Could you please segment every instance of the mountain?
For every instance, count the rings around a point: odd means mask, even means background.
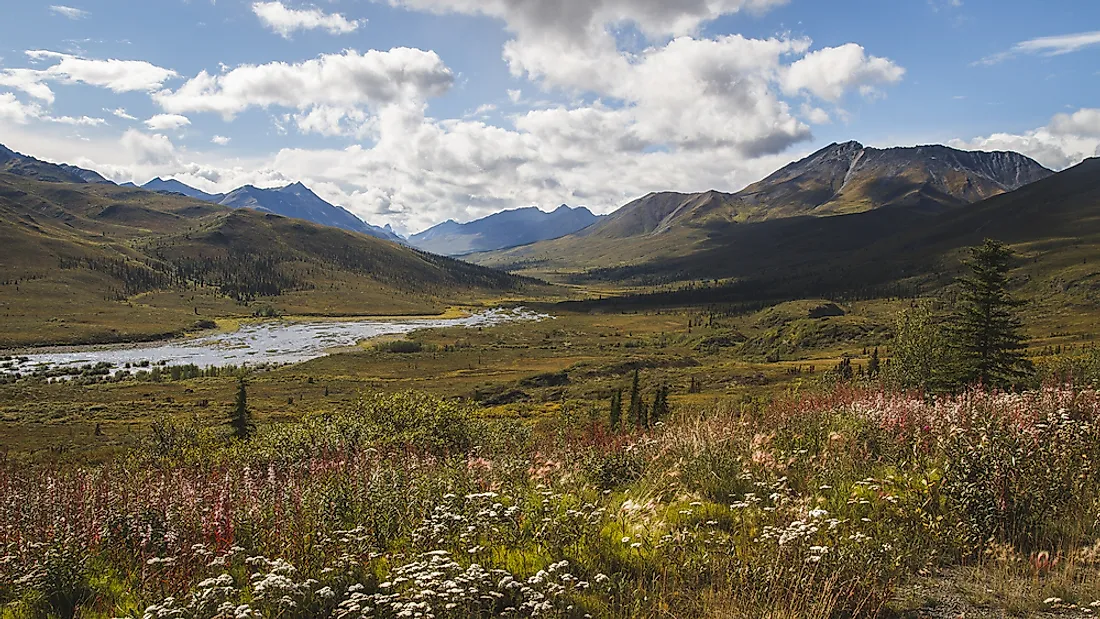
[[[319,224],[362,233],[382,239],[400,243],[405,241],[389,228],[377,227],[365,222],[345,209],[333,205],[320,198],[300,182],[278,189],[262,189],[249,185],[237,189],[227,194],[209,194],[174,179],[165,180],[158,177],[141,186],[145,190],[181,195],[234,208],[247,208],[289,217],[308,220]]]
[[[1096,266],[1100,253],[1100,159],[1093,159],[1013,191],[961,208],[934,213],[913,205],[827,217],[802,216],[754,222],[735,227],[729,233],[698,245],[694,251],[661,263],[651,262],[613,266],[584,273],[583,280],[668,282],[670,278],[695,279],[696,285],[628,300],[621,303],[663,306],[760,302],[807,298],[869,298],[922,294],[944,289],[960,274],[967,249],[990,237],[1008,243],[1017,254],[1011,283],[1031,302],[1030,307],[1038,316],[1093,311],[1100,305],[1100,270]]]
[[[210,194],[194,188],[174,179],[165,180],[158,177],[141,186],[144,189],[152,191],[171,193],[175,193],[205,201],[210,202],[218,203],[225,197],[224,194]]]
[[[11,150],[0,144],[0,172],[4,172],[48,182],[107,184],[114,184],[93,171],[66,164],[55,164],[43,161]]]
[[[537,295],[546,288],[539,283],[360,234],[250,209],[235,209],[179,195],[102,184],[45,182],[0,172],[0,348],[49,343],[82,343],[128,341],[176,334],[217,316],[247,316],[266,305],[294,315],[388,315],[433,313],[456,304],[521,295]]]
[[[456,256],[477,252],[497,250],[560,237],[576,232],[589,226],[601,219],[584,207],[573,208],[562,205],[552,212],[546,213],[535,207],[530,207],[503,211],[481,219],[462,224],[450,220],[408,238],[412,246],[438,254]]]
[[[260,189],[249,185],[233,191],[221,198],[217,203],[234,208],[248,208],[299,219],[304,219],[319,224],[356,232],[399,243],[404,241],[390,230],[369,224],[345,209],[333,205],[320,198],[303,184],[299,182],[279,189]]]
[[[711,191],[695,194],[653,193],[628,204],[597,224],[569,236],[512,249],[470,256],[470,260],[490,266],[541,273],[557,270],[592,270],[633,267],[649,273],[664,272],[663,279],[690,279],[696,271],[714,272],[723,268],[721,264],[699,264],[699,270],[690,266],[693,255],[714,245],[728,244],[743,238],[746,225],[796,218],[824,218],[880,210],[904,209],[929,215],[947,212],[1016,189],[1050,176],[1052,172],[1022,154],[1003,152],[967,152],[941,146],[877,149],[851,142],[829,146],[734,194]]]

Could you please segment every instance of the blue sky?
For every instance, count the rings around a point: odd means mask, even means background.
[[[30,155],[91,167],[120,182],[172,176],[203,189],[225,191],[245,183],[273,186],[300,180],[373,223],[415,231],[448,218],[465,220],[521,205],[583,204],[604,213],[649,190],[735,190],[832,141],[858,140],[875,147],[938,142],[966,148],[1018,150],[1058,169],[1099,153],[1100,117],[1100,3],[1090,1],[970,0],[537,0],[246,1],[242,0],[62,0],[65,4],[9,3],[0,26],[0,142]]]

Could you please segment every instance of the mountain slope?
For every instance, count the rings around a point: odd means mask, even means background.
[[[1012,283],[1031,301],[1036,312],[1094,311],[1100,304],[1100,159],[1090,159],[1077,166],[1011,192],[962,208],[935,214],[914,205],[829,217],[804,216],[756,222],[734,227],[729,234],[702,244],[694,253],[661,263],[644,263],[590,271],[583,278],[619,282],[626,280],[655,282],[689,278],[707,280],[707,284],[635,300],[631,303],[666,305],[755,302],[818,297],[837,298],[894,296],[933,292],[950,285],[961,272],[966,249],[992,237],[1010,244],[1017,254]]]
[[[562,205],[549,214],[535,207],[530,207],[503,211],[481,219],[462,224],[450,220],[410,237],[408,242],[415,247],[438,254],[456,256],[477,252],[507,248],[560,237],[579,231],[601,219],[583,207],[573,208]]]
[[[537,283],[363,235],[250,209],[234,209],[181,196],[112,185],[41,182],[0,172],[0,347],[31,344],[127,341],[181,332],[201,320],[215,317],[250,315],[256,307],[270,305],[285,313],[343,315],[432,313],[454,304],[542,291]]]
[[[713,191],[698,194],[654,193],[628,204],[599,223],[576,234],[515,249],[470,256],[479,264],[540,273],[562,270],[571,272],[618,267],[651,265],[650,273],[661,270],[661,265],[691,261],[691,255],[713,244],[729,243],[743,237],[744,226],[801,217],[819,218],[886,209],[907,208],[934,215],[998,195],[1047,177],[1052,173],[1032,160],[1016,153],[965,152],[938,145],[878,150],[853,142],[831,145],[732,195]],[[695,268],[665,269],[667,278],[690,277]],[[715,265],[698,265],[708,272]]]
[[[0,144],[0,172],[4,172],[47,182],[114,184],[93,171],[66,164],[55,164],[43,161],[14,151]]]

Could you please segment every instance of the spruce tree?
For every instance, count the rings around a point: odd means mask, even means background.
[[[649,416],[649,424],[655,425],[662,420],[667,417],[669,411],[668,404],[668,396],[669,390],[667,386],[663,386],[659,387],[654,399],[654,403]]]
[[[965,384],[979,383],[987,387],[1008,388],[1025,376],[1032,368],[1022,351],[1023,347],[1022,325],[1014,310],[1022,304],[1008,292],[1008,275],[1012,253],[1007,247],[998,241],[987,239],[982,245],[971,249],[971,258],[965,263],[971,273],[959,280],[960,292],[956,307],[952,343],[955,349],[959,380]]]
[[[252,434],[254,428],[247,402],[247,390],[245,381],[242,377],[239,381],[237,393],[233,412],[231,416],[230,423],[234,438],[241,440],[247,440]]]
[[[869,377],[873,379],[879,376],[881,369],[881,362],[878,347],[875,347],[867,367],[867,373]]]
[[[612,395],[610,413],[610,425],[612,430],[617,431],[621,429],[622,421],[622,390],[616,390]]]

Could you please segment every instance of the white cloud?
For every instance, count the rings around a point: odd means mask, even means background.
[[[363,54],[350,50],[294,64],[276,62],[260,65],[242,65],[219,75],[212,75],[204,71],[173,92],[166,90],[154,94],[154,100],[166,111],[171,113],[215,112],[229,120],[250,107],[266,108],[276,106],[301,110],[322,106],[349,108],[384,105],[401,101],[418,101],[447,92],[455,78],[435,52],[406,48],[396,48],[388,51],[369,51]]]
[[[1011,150],[1030,156],[1045,166],[1057,170],[1075,165],[1087,158],[1100,156],[1100,109],[1083,108],[1072,114],[1060,114],[1055,116],[1048,125],[1018,134],[1008,133],[999,133],[967,140],[953,140],[950,144],[955,147],[979,150]]]
[[[223,146],[230,144],[231,139],[228,137],[218,135],[212,136],[211,142],[216,145]]]
[[[74,20],[83,19],[91,14],[87,11],[63,5],[53,5],[48,8],[52,13]]]
[[[832,123],[831,115],[825,110],[819,107],[815,107],[805,102],[801,107],[801,114],[804,119],[811,124],[818,125]]]
[[[20,125],[24,125],[34,120],[74,126],[99,126],[108,124],[105,119],[86,116],[73,117],[69,116],[53,116],[47,110],[36,103],[23,103],[14,94],[15,93],[0,93],[0,121],[5,121]]]
[[[120,141],[121,146],[131,155],[132,161],[140,165],[171,166],[179,164],[179,158],[174,145],[168,137],[162,134],[152,134],[144,133],[135,129],[129,129],[123,135]]]
[[[191,124],[190,119],[185,116],[176,114],[158,114],[146,120],[144,124],[150,129],[156,131],[161,131],[178,129]]]
[[[1080,136],[1096,138],[1100,138],[1100,109],[1083,108],[1071,114],[1059,114],[1054,117],[1049,127],[1051,134],[1065,136]]]
[[[18,124],[26,124],[29,120],[41,117],[42,111],[38,106],[25,104],[18,100],[14,93],[0,93],[0,120],[3,120]]]
[[[867,55],[863,47],[853,42],[839,47],[825,48],[808,54],[785,69],[782,81],[783,90],[788,94],[807,92],[827,101],[837,101],[849,90],[858,87],[865,96],[875,95],[877,85],[896,83],[904,76],[905,70],[888,59]]]
[[[39,71],[28,69],[7,69],[0,72],[0,85],[18,89],[39,100],[51,105],[55,99],[55,95],[48,85],[43,82]]]
[[[78,117],[64,116],[56,117],[48,116],[43,118],[48,121],[77,126],[99,126],[106,125],[107,121],[102,118],[83,116]]]
[[[21,80],[26,83],[40,85],[20,88],[37,97],[28,88],[40,88],[48,81],[57,81],[65,83],[80,83],[107,88],[117,93],[137,91],[152,91],[163,86],[166,81],[177,75],[174,71],[162,68],[144,61],[109,59],[104,60],[88,59],[68,54],[44,50],[29,50],[24,53],[33,60],[53,60],[58,62],[43,70],[11,69],[0,72],[0,80]]]
[[[353,32],[359,28],[360,24],[359,20],[349,20],[339,14],[327,14],[317,8],[301,10],[297,10],[286,7],[282,2],[254,2],[251,9],[264,25],[285,38],[290,38],[294,31],[301,30],[323,29],[331,34],[345,34]]]
[[[974,64],[991,65],[999,63],[1017,56],[1029,54],[1034,55],[1056,56],[1079,51],[1086,48],[1100,44],[1100,31],[1093,31],[1080,33],[1042,37],[1019,42],[1009,50],[988,56]]]
[[[133,121],[137,120],[137,118],[127,112],[125,108],[120,108],[112,109],[103,109],[106,111],[121,119]]]

